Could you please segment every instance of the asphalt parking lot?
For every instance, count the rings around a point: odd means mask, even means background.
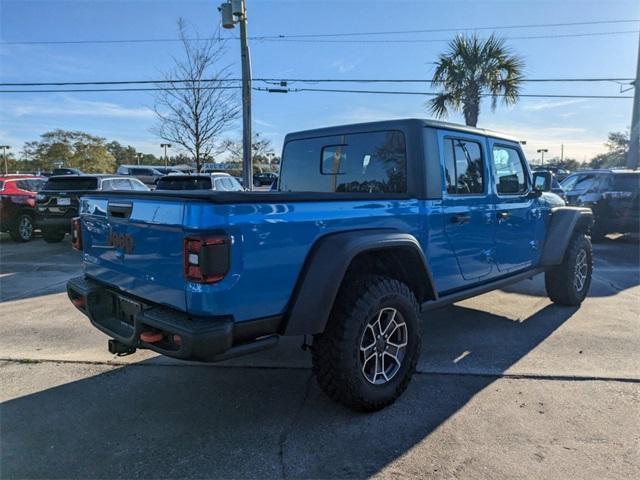
[[[65,295],[65,280],[80,273],[78,253],[71,250],[68,238],[59,245],[47,245],[40,238],[28,244],[14,244],[3,237],[0,243],[2,321],[0,325],[0,473],[3,478],[358,478],[370,476],[401,478],[640,478],[640,275],[638,238],[620,237],[595,246],[596,266],[590,296],[579,310],[550,304],[540,277],[424,315],[424,347],[417,374],[405,395],[391,407],[374,414],[356,414],[331,402],[320,392],[311,375],[308,354],[300,349],[301,338],[284,339],[276,349],[215,365],[200,365],[162,358],[144,351],[128,357],[114,357],[106,351],[107,339],[70,305]]]

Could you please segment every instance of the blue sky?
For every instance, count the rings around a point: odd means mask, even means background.
[[[446,28],[466,29],[476,27],[640,19],[640,4],[637,0],[561,1],[320,1],[248,0],[250,35],[357,32]],[[183,17],[202,35],[212,35],[220,19],[216,8],[221,1],[57,1],[1,0],[0,5],[0,38],[1,42],[175,38],[177,17]],[[153,96],[145,92],[123,93],[80,93],[0,94],[0,141],[19,151],[23,143],[53,128],[84,130],[159,155],[161,141],[151,133]],[[254,77],[335,78],[430,78],[436,56],[446,48],[446,41],[454,32],[367,37],[374,39],[425,39],[426,43],[353,43],[251,42]],[[526,140],[529,159],[536,158],[537,148],[548,148],[550,157],[559,155],[561,142],[565,144],[565,156],[584,160],[603,150],[607,132],[628,129],[633,101],[620,99],[563,99],[523,98],[516,106],[492,111],[484,104],[478,125],[512,133]],[[2,45],[0,52],[0,82],[34,82],[154,79],[171,66],[171,56],[181,54],[177,43],[126,43],[95,45]],[[285,132],[334,124],[403,117],[430,117],[424,106],[426,98],[418,96],[305,93],[274,94],[254,92],[254,130],[270,138],[279,150]],[[508,40],[511,48],[526,60],[525,75],[531,78],[634,77],[638,43],[638,33],[576,37]],[[504,37],[640,30],[640,23],[495,30]],[[617,95],[621,87],[616,84],[548,84],[526,84],[523,93],[586,94]],[[238,41],[229,41],[226,59],[237,76],[240,71]],[[418,85],[376,85],[376,89],[430,90],[428,84]],[[240,122],[228,136],[240,136]],[[461,117],[453,114],[448,120],[463,122]],[[351,85],[344,87],[362,89],[369,86]]]

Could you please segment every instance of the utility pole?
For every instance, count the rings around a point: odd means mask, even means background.
[[[171,148],[172,145],[167,143],[160,144],[161,148],[164,148],[165,166],[166,168],[168,165],[168,159],[167,152],[167,148]]]
[[[541,166],[544,167],[544,153],[548,152],[548,149],[538,149],[537,152],[541,154]]]
[[[564,156],[564,144],[561,144],[561,151],[560,162],[563,162]]]
[[[3,151],[3,155],[5,171],[5,175],[9,174],[8,173],[8,159],[6,150],[12,148],[8,145],[0,145],[0,149],[4,150]]]
[[[631,124],[629,148],[627,162],[627,167],[633,169],[637,169],[639,164],[640,148],[640,96],[639,92],[640,88],[640,39],[639,37],[638,54],[636,69],[636,77],[634,83],[634,93]]]
[[[240,30],[242,82],[243,124],[243,186],[247,189],[251,190],[253,186],[252,175],[252,133],[251,110],[251,68],[250,55],[247,37],[247,27],[246,0],[230,0],[225,3],[221,4],[219,8],[222,18],[222,27],[229,29],[234,28],[236,23],[240,23]]]

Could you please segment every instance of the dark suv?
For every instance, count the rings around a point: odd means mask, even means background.
[[[141,181],[135,178],[120,176],[95,174],[97,175],[70,175],[51,177],[36,196],[38,220],[45,241],[51,243],[60,242],[69,231],[71,219],[78,215],[80,197],[86,192],[127,190],[144,191],[150,190]]]
[[[568,205],[589,207],[593,212],[595,222],[591,236],[594,241],[602,240],[606,234],[615,232],[622,233],[638,232],[640,225],[640,210],[639,206],[640,192],[640,171],[624,170],[585,170],[573,174],[564,179],[560,184],[566,193],[566,197]]]
[[[35,229],[35,211],[36,193],[41,189],[45,182],[45,179],[37,176],[7,176],[5,177],[0,177],[0,231],[8,232],[13,240],[23,242],[29,241],[32,237]]]
[[[263,172],[254,174],[253,178],[253,182],[254,186],[258,187],[267,185],[270,186],[278,179],[278,175],[274,173],[270,172]]]

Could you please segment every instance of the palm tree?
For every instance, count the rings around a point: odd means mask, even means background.
[[[490,96],[492,109],[495,110],[500,96],[505,105],[515,104],[518,98],[522,75],[523,63],[522,59],[511,53],[504,40],[492,35],[486,40],[479,39],[475,34],[471,36],[459,36],[450,42],[448,52],[440,55],[432,81],[433,86],[442,87],[443,91],[427,103],[433,114],[441,118],[447,117],[449,109],[462,110],[467,125],[476,127],[480,110],[480,104],[482,96]]]

